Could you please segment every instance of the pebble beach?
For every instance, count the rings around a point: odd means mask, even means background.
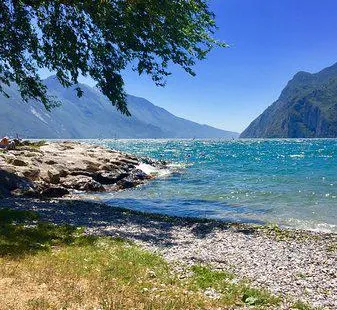
[[[173,264],[181,276],[185,276],[184,271],[189,265],[202,263],[209,265],[213,268],[234,273],[238,280],[247,279],[255,286],[265,288],[275,294],[282,296],[285,301],[280,307],[284,309],[289,309],[287,301],[300,300],[320,309],[337,309],[337,274],[336,270],[337,254],[337,234],[294,230],[283,230],[276,227],[267,227],[244,224],[232,224],[208,220],[188,219],[147,214],[109,206],[104,204],[80,200],[68,200],[64,199],[43,201],[34,199],[2,198],[0,202],[0,207],[9,207],[15,209],[33,210],[38,212],[43,219],[57,224],[66,223],[73,225],[86,227],[86,233],[98,235],[108,235],[130,240],[149,250],[160,254],[167,260]]]

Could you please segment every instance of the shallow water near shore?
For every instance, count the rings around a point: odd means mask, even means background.
[[[133,154],[166,160],[173,163],[168,171],[162,171],[159,178],[135,189],[114,193],[98,194],[99,198],[112,205],[142,211],[181,216],[211,218],[234,222],[261,223],[276,223],[287,227],[330,232],[337,232],[337,139],[289,139],[267,140],[157,140],[87,140],[87,142],[95,143]]]

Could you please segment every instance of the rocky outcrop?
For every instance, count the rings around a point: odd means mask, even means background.
[[[134,187],[145,182],[154,176],[147,174],[138,168],[142,160],[134,156],[123,153],[96,145],[92,145],[75,142],[52,142],[37,146],[27,144],[18,147],[14,150],[0,151],[0,192],[3,195],[24,195],[42,197],[60,197],[76,191],[95,192],[111,191]],[[165,163],[148,160],[153,165],[165,166]]]

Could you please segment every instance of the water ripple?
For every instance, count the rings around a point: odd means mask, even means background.
[[[135,190],[118,193],[106,198],[112,203],[116,203],[130,207],[153,212],[169,212],[174,215],[195,216],[204,216],[206,209],[206,215],[213,218],[228,219],[239,222],[246,221],[274,222],[302,228],[307,225],[309,229],[336,229],[337,221],[337,139],[286,139],[264,140],[260,139],[224,140],[158,140],[114,140],[92,141],[116,149],[144,156],[149,156],[159,159],[164,159],[180,165],[184,168],[184,173],[179,173],[164,179],[159,179]]]

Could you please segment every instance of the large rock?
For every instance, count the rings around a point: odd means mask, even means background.
[[[87,176],[79,176],[75,177],[69,177],[64,181],[62,183],[63,186],[70,189],[73,189],[81,191],[94,192],[101,192],[105,191],[103,185],[98,182]]]
[[[112,190],[130,188],[143,183],[151,177],[142,171],[136,168],[140,161],[137,157],[112,150],[96,145],[83,144],[76,142],[52,142],[54,143],[37,144],[40,146],[29,148],[29,143],[21,143],[16,150],[11,151],[0,154],[0,168],[2,172],[0,175],[0,192],[7,194],[12,193],[25,195],[27,194],[31,195],[40,194],[44,197],[59,197],[70,193],[75,190],[91,192],[101,192],[107,190]],[[147,161],[154,165],[159,163],[152,160]]]
[[[9,171],[1,170],[0,168],[0,194],[3,196],[7,196],[16,191],[16,193],[24,193],[30,191],[34,191],[34,183],[30,180],[26,178],[18,176],[14,171]]]
[[[62,187],[52,186],[43,190],[40,194],[43,197],[48,198],[52,198],[61,197],[65,195],[69,194],[69,190],[66,189]]]

